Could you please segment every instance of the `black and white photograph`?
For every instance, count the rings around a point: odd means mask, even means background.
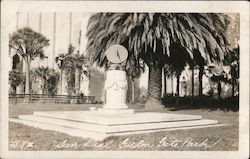
[[[241,2],[209,1],[167,1],[52,1],[1,1],[1,132],[1,158],[210,158],[238,158],[247,159],[249,155],[249,22],[249,4],[246,0]]]

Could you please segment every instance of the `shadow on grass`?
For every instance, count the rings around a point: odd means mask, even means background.
[[[230,111],[237,112],[239,109],[239,97],[233,97],[222,99],[217,99],[206,96],[190,97],[176,97],[170,96],[169,97],[165,97],[162,101],[166,108],[167,108],[171,111],[185,110],[200,109],[208,110],[210,111],[221,110],[227,112],[225,111]]]

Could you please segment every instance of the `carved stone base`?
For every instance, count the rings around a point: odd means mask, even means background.
[[[127,87],[127,81],[126,72],[121,70],[108,70],[107,73],[107,78],[105,82],[106,98],[106,104],[102,107],[105,109],[116,109],[128,109],[128,107],[126,103]]]

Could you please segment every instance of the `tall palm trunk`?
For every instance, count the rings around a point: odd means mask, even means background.
[[[221,83],[219,79],[217,88],[218,94],[218,98],[221,99]]]
[[[25,70],[25,78],[26,76],[25,81],[25,94],[30,94],[30,65],[27,59],[24,61],[26,61]]]
[[[131,88],[132,87],[131,89],[132,93],[131,91],[132,95],[132,102],[135,102],[135,84],[134,79],[130,80],[132,81],[131,84],[132,84]]]
[[[163,97],[167,96],[166,95],[167,90],[166,83],[167,82],[165,72],[163,68]]]
[[[192,97],[194,97],[194,66],[193,65],[191,66],[192,72],[192,80],[191,78],[192,82],[191,80],[192,84],[191,83],[192,91]]]
[[[204,71],[204,66],[199,66],[199,95],[200,97],[203,93],[202,94],[203,90],[203,79],[202,79]]]
[[[232,78],[232,97],[234,97],[235,91],[234,92],[235,86],[235,80],[236,79]]]
[[[75,87],[76,95],[79,95],[80,89],[80,78],[81,70],[78,68],[76,68],[75,73]]]
[[[177,89],[176,87],[177,91],[177,95],[179,98],[180,90],[180,75],[178,73],[177,78]]]
[[[43,84],[42,82],[43,88],[42,93],[44,96],[46,89],[46,78],[42,78]]]
[[[171,89],[172,93],[171,91],[173,97],[174,94],[174,85],[173,87],[174,84],[173,79],[174,77],[172,73],[171,80]]]
[[[63,86],[62,83],[63,78],[62,75],[62,67],[60,70],[60,91],[59,89],[61,96],[62,94],[63,87],[62,89]]]
[[[161,104],[161,97],[162,79],[162,68],[160,67],[149,67],[149,81],[148,94],[148,98],[146,103],[145,104],[145,109],[160,109],[164,107]]]

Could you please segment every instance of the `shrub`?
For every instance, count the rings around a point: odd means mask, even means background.
[[[183,97],[169,96],[171,95],[164,97],[162,100],[162,104],[166,106],[167,107],[177,107],[181,109],[182,108],[196,109],[200,108],[217,109],[230,110],[237,111],[239,108],[239,98],[238,96],[225,98],[223,99],[219,99],[213,98],[209,96],[199,96],[191,97],[192,96]]]

